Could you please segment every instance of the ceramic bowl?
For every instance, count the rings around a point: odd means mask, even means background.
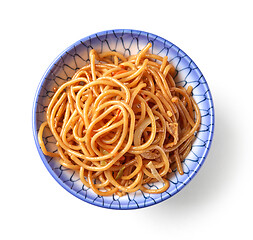
[[[141,208],[153,205],[168,199],[177,193],[191,181],[205,161],[213,138],[214,122],[214,109],[211,94],[205,78],[197,66],[188,55],[175,45],[167,40],[153,34],[142,31],[124,29],[122,30],[113,30],[100,32],[84,38],[76,42],[65,50],[54,60],[46,71],[40,82],[35,96],[33,108],[33,132],[36,145],[39,154],[45,166],[56,181],[69,192],[80,199],[88,203],[101,207],[113,209],[134,209]],[[178,72],[176,79],[177,83],[183,86],[191,85],[193,88],[193,96],[197,103],[201,112],[201,126],[191,151],[183,162],[184,175],[180,175],[177,171],[172,172],[169,179],[170,183],[168,190],[161,194],[149,194],[139,191],[120,197],[116,195],[105,197],[98,196],[90,189],[84,186],[80,180],[78,173],[72,170],[64,168],[53,158],[44,155],[40,148],[37,135],[40,125],[46,118],[46,108],[53,94],[52,89],[60,85],[71,78],[76,70],[89,63],[88,55],[89,51],[93,48],[100,52],[111,50],[115,50],[127,55],[135,54],[149,42],[153,43],[152,44],[151,52],[162,56],[168,55],[168,61],[173,64]],[[52,135],[49,131],[45,131],[44,136],[44,141],[47,148],[52,151],[56,151],[55,141]],[[157,188],[159,183],[149,184],[149,188]]]

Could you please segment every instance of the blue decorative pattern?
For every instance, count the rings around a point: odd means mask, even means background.
[[[101,32],[82,39],[72,45],[59,55],[49,67],[45,73],[38,87],[35,97],[33,109],[33,131],[36,144],[40,156],[48,170],[60,185],[75,196],[89,203],[102,207],[114,209],[135,209],[153,205],[169,198],[182,189],[196,174],[204,162],[210,147],[213,135],[214,123],[214,112],[212,99],[210,91],[204,77],[194,62],[181,50],[177,46],[162,38],[146,32],[133,30],[112,30]],[[97,195],[93,191],[82,184],[77,173],[60,165],[57,161],[43,154],[39,145],[37,135],[40,124],[46,120],[46,109],[53,94],[52,88],[60,85],[71,78],[76,70],[89,63],[89,51],[94,48],[99,52],[108,51],[119,51],[127,56],[136,53],[145,46],[148,42],[152,42],[152,47],[151,52],[162,56],[168,55],[168,61],[172,63],[178,72],[176,78],[177,84],[184,86],[192,85],[193,89],[193,95],[200,108],[202,118],[200,130],[194,143],[191,151],[183,163],[183,167],[185,174],[182,176],[175,171],[171,173],[169,180],[171,185],[168,190],[161,194],[147,194],[140,191],[121,197],[115,195],[107,197],[102,197]],[[47,148],[51,151],[56,151],[55,141],[49,130],[46,130],[44,140]],[[160,183],[155,183],[148,186],[151,188],[158,188]]]

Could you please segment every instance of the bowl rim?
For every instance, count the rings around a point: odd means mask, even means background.
[[[42,77],[37,87],[34,98],[33,102],[32,111],[32,129],[36,147],[40,157],[47,170],[60,186],[76,197],[83,201],[96,206],[108,209],[123,210],[127,210],[138,209],[148,207],[162,202],[170,198],[183,189],[197,174],[201,167],[205,161],[210,150],[211,145],[213,140],[215,123],[215,113],[214,104],[211,92],[207,82],[205,78],[196,64],[183,50],[176,45],[172,43],[166,39],[159,36],[155,34],[140,30],[128,29],[112,29],[91,34],[87,36],[76,41],[60,53],[51,63],[47,68]],[[81,42],[84,42],[97,36],[105,35],[111,33],[138,33],[140,37],[143,34],[154,37],[160,41],[168,43],[175,47],[188,57],[191,62],[198,68],[194,70],[202,76],[205,83],[209,91],[210,99],[208,99],[212,108],[212,113],[210,116],[210,128],[206,146],[204,152],[201,157],[202,159],[191,175],[183,181],[177,189],[171,193],[164,197],[159,200],[147,202],[145,204],[134,206],[120,207],[120,208],[113,205],[109,207],[93,201],[89,198],[84,198],[79,194],[62,182],[50,166],[47,160],[40,147],[37,134],[36,111],[38,103],[37,103],[39,96],[40,90],[43,85],[46,76],[54,65],[61,57],[63,55]]]

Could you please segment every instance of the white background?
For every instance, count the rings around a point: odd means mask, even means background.
[[[1,165],[0,182],[1,186],[0,209],[0,239],[87,239],[89,235],[93,239],[206,239],[252,239],[252,216],[253,212],[252,181],[253,160],[252,151],[252,135],[253,39],[252,35],[253,19],[251,1],[193,1],[109,1],[29,1],[1,1],[0,12],[0,48],[1,88],[0,95],[1,113],[0,117],[1,135]],[[37,86],[44,72],[58,54],[77,40],[94,33],[117,28],[124,28],[148,31],[167,39],[178,46],[190,56],[202,71],[210,87],[214,101],[216,114],[215,135],[211,150],[203,167],[194,179],[182,191],[166,201],[154,206],[138,210],[120,211],[104,209],[88,204],[74,197],[61,187],[46,170],[37,152],[32,135],[32,104]]]

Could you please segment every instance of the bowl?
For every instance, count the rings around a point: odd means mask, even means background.
[[[212,142],[214,126],[214,109],[210,90],[206,81],[203,75],[197,66],[189,56],[174,44],[156,35],[147,32],[127,29],[122,29],[99,32],[84,38],[74,43],[60,54],[51,64],[46,71],[39,84],[35,95],[33,107],[33,132],[36,146],[39,154],[44,164],[49,172],[58,183],[69,192],[78,198],[88,203],[101,207],[113,209],[138,209],[156,204],[168,199],[177,193],[189,183],[197,173],[204,162],[206,158]],[[122,197],[115,195],[107,197],[103,197],[96,194],[90,189],[84,186],[80,180],[78,174],[73,170],[67,169],[60,165],[56,159],[44,155],[40,147],[37,136],[40,125],[46,118],[46,109],[53,94],[52,89],[58,86],[72,77],[76,70],[89,63],[88,55],[89,51],[93,48],[100,52],[111,50],[116,50],[126,55],[135,54],[149,42],[153,43],[152,44],[151,52],[162,56],[168,55],[168,61],[173,64],[178,72],[176,79],[177,83],[183,86],[191,85],[193,88],[193,96],[199,107],[201,112],[201,124],[199,132],[198,132],[190,153],[183,162],[184,175],[181,175],[176,171],[171,172],[169,180],[171,186],[164,192],[160,194],[147,194],[139,190],[135,193],[127,194]],[[47,148],[52,151],[56,150],[55,142],[52,134],[48,131],[44,131],[44,141]],[[157,188],[157,183],[149,184],[149,188]]]

